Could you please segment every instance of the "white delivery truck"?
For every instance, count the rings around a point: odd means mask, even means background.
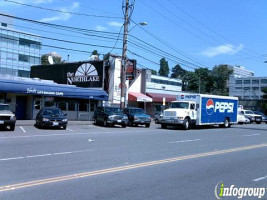
[[[238,103],[238,98],[236,97],[222,96],[201,94],[181,93],[177,96],[177,101],[172,101],[169,109],[164,110],[163,115],[158,121],[162,128],[166,128],[167,125],[178,126],[178,125],[182,126],[185,130],[190,129],[191,126],[198,125],[218,125],[228,128],[233,124],[237,123]]]

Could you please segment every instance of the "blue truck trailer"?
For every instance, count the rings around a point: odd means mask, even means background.
[[[184,93],[180,93],[177,97],[176,101],[171,102],[171,105],[169,109],[164,110],[162,118],[160,118],[159,123],[163,129],[168,125],[178,125],[182,126],[186,130],[195,125],[201,126],[202,125],[219,125],[226,128],[231,127],[231,124],[237,124],[238,104],[238,97],[222,96],[214,95],[198,94]]]

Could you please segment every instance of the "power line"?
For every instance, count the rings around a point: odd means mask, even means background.
[[[16,5],[21,5],[29,7],[36,8],[49,11],[58,12],[62,13],[75,15],[82,16],[90,17],[105,18],[122,19],[121,17],[108,16],[98,15],[88,14],[73,12],[60,10],[49,8],[42,7],[28,4],[18,2],[10,0],[3,0],[10,3],[18,4]]]

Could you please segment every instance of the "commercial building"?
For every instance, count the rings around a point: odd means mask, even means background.
[[[14,23],[13,18],[0,15],[0,74],[13,75],[11,76],[30,77],[30,66],[40,64],[41,60],[41,38],[38,36],[33,34],[20,31],[14,28]]]

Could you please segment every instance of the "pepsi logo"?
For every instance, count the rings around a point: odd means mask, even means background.
[[[208,115],[212,115],[214,111],[214,101],[211,99],[209,99],[206,104],[206,110]]]
[[[184,99],[184,95],[181,95],[181,99]]]

